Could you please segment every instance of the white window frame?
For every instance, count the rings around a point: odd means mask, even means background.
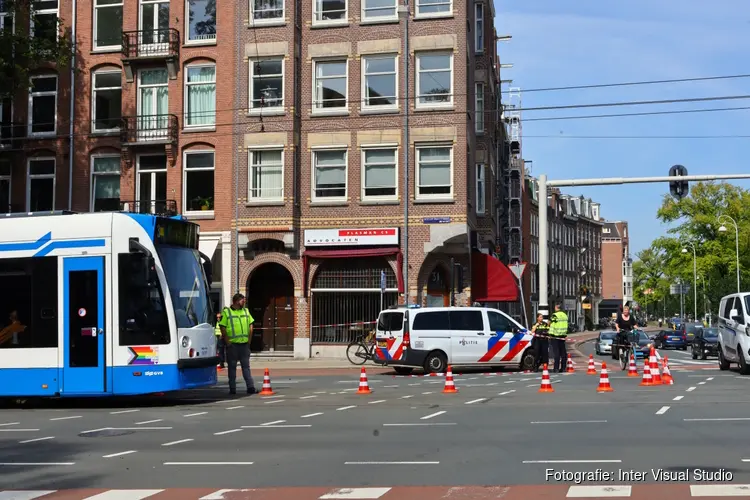
[[[255,4],[256,0],[248,0],[249,4],[249,25],[251,29],[255,26],[262,25],[266,26],[271,25],[282,25],[286,23],[285,15],[286,13],[286,0],[282,0],[282,14],[279,18],[263,19],[255,19]]]
[[[420,200],[453,200],[455,189],[454,173],[455,165],[455,146],[451,143],[440,142],[436,143],[422,143],[415,145],[415,199]],[[450,179],[451,181],[449,193],[433,194],[420,194],[420,165],[419,150],[429,148],[450,148]]]
[[[111,132],[120,130],[119,126],[109,129],[96,129],[96,95],[97,89],[95,83],[96,76],[101,74],[114,73],[118,74],[120,77],[120,87],[105,87],[97,90],[111,90],[119,88],[121,95],[121,104],[122,102],[122,70],[118,69],[101,69],[92,73],[91,82],[91,131],[96,133]]]
[[[122,46],[121,42],[115,45],[99,45],[97,40],[98,24],[98,14],[100,10],[110,8],[121,7],[123,10],[123,18],[124,16],[124,0],[120,0],[120,3],[101,5],[97,5],[100,0],[93,0],[93,14],[92,33],[93,51],[100,51],[119,50]],[[123,27],[121,26],[121,31]]]
[[[398,0],[392,0],[394,9],[394,16],[383,16],[367,17],[367,10],[370,9],[374,10],[377,8],[371,7],[367,7],[368,0],[361,0],[361,19],[363,23],[385,22],[394,21],[398,21],[398,8],[399,4]],[[376,9],[382,9],[385,7],[379,7]]]
[[[108,176],[121,178],[122,172],[121,167],[117,174],[113,172],[105,173],[95,173],[94,167],[95,159],[102,158],[117,158],[121,161],[121,154],[107,154],[95,154],[91,155],[90,160],[90,206],[89,211],[94,213],[95,195],[95,182],[97,177],[108,177]]]
[[[207,129],[212,130],[216,128],[217,88],[217,65],[214,63],[199,63],[186,65],[184,69],[184,93],[183,102],[184,108],[183,113],[184,119],[183,128],[191,130],[200,129]],[[209,85],[211,83],[203,82],[188,83],[189,70],[197,68],[207,68],[209,67],[213,68],[214,72],[214,79],[213,84],[215,88],[214,93],[214,109],[213,124],[204,124],[192,125],[188,124],[189,112],[189,97],[188,90],[190,86]]]
[[[26,180],[26,211],[31,213],[31,208],[30,204],[31,198],[31,181],[35,179],[53,179],[53,192],[52,207],[55,208],[56,196],[56,170],[57,166],[55,157],[46,156],[44,157],[35,157],[27,159]],[[54,163],[54,170],[52,174],[45,174],[37,175],[39,174],[32,175],[30,169],[32,162],[41,161],[51,161]]]
[[[53,74],[44,74],[30,77],[30,81],[43,78],[55,78],[55,91],[32,92],[31,87],[28,96],[28,121],[27,130],[29,136],[49,136],[57,134],[58,105],[59,83],[59,79],[57,75]],[[54,95],[55,99],[54,112],[54,122],[52,131],[44,132],[32,132],[33,128],[33,100],[35,96],[40,97],[44,97]]]
[[[216,151],[213,149],[190,149],[183,151],[182,159],[182,196],[183,214],[188,215],[203,215],[210,216],[214,215],[216,204]],[[213,196],[214,200],[214,209],[208,210],[188,210],[187,197],[188,171],[192,172],[205,171],[212,171],[214,174],[214,192]],[[210,168],[195,168],[188,170],[187,165],[187,157],[194,154],[205,154],[209,153],[213,155],[213,166]]]
[[[389,201],[398,200],[399,192],[399,145],[396,143],[388,144],[366,145],[361,145],[361,177],[360,181],[361,187],[361,199],[364,201]],[[394,150],[394,182],[395,190],[393,195],[387,196],[366,196],[366,152],[374,150]]]
[[[475,53],[480,54],[484,53],[485,36],[484,32],[485,28],[484,20],[485,16],[484,4],[481,2],[475,2]]]
[[[477,163],[475,169],[475,181],[476,203],[475,212],[479,215],[484,215],[486,212],[486,184],[485,165],[481,163]]]
[[[450,108],[454,106],[454,89],[455,85],[454,81],[455,77],[454,66],[454,56],[453,52],[439,51],[425,51],[423,52],[418,52],[415,57],[415,61],[416,65],[415,70],[415,91],[416,95],[415,104],[415,109],[431,109]],[[432,55],[444,55],[449,57],[450,81],[450,87],[449,94],[450,98],[448,102],[432,103],[422,103],[420,102],[422,95],[419,94],[421,81],[420,58],[423,56],[429,56]]]
[[[332,57],[330,58],[316,59],[312,61],[312,88],[313,106],[312,115],[337,115],[349,113],[349,57]],[[344,106],[329,108],[317,107],[322,101],[317,101],[317,65],[327,63],[340,62],[345,61],[346,90]]]
[[[311,150],[311,201],[314,203],[340,203],[348,200],[349,190],[349,181],[348,177],[349,171],[349,145],[337,145],[339,146],[316,147]],[[345,180],[344,197],[317,197],[315,193],[316,191],[316,180],[315,176],[316,170],[316,154],[319,152],[324,152],[327,151],[344,151],[345,173]]]
[[[0,172],[0,181],[8,181],[8,207],[0,207],[0,213],[5,213],[6,210],[10,211],[10,208],[12,204],[12,171],[13,165],[9,158],[0,158],[0,165],[5,164],[9,166],[9,175],[4,175]]]
[[[349,5],[349,0],[345,0],[345,5],[344,14],[342,19],[326,20],[319,20],[318,17],[317,5],[320,0],[312,0],[312,26],[318,27],[319,26],[344,25],[348,24]],[[294,0],[297,1],[302,1],[300,0]]]
[[[148,203],[149,207],[149,213],[155,213],[156,205],[156,201],[162,201],[157,198],[155,193],[156,187],[155,179],[157,174],[163,173],[168,176],[168,159],[164,153],[144,153],[136,155],[135,178],[135,182],[134,205],[137,210],[142,210],[141,204]],[[165,169],[153,169],[149,168],[144,170],[141,166],[141,159],[145,157],[156,157],[154,156],[165,157]],[[151,193],[148,200],[144,200],[140,199],[141,174],[148,174],[151,178]],[[169,192],[167,187],[167,197]]]
[[[190,21],[189,17],[190,7],[190,0],[185,0],[185,24],[184,45],[216,45],[218,36],[218,31],[219,30],[215,29],[216,33],[215,33],[212,38],[195,39],[197,40],[190,39]],[[218,25],[218,19],[217,22],[217,27]],[[218,18],[218,12],[217,15]]]
[[[362,102],[361,109],[368,112],[391,111],[397,111],[399,108],[399,58],[397,54],[384,53],[382,54],[369,54],[361,56],[361,88]],[[395,96],[395,103],[392,105],[367,105],[367,76],[365,72],[367,59],[384,59],[386,58],[393,58],[394,64]],[[374,75],[383,75],[383,73],[377,73]],[[347,79],[347,91],[348,89],[348,77]],[[347,103],[348,106],[348,98]]]
[[[248,172],[247,187],[247,199],[249,203],[253,204],[276,203],[284,201],[285,179],[285,148],[282,143],[277,145],[272,145],[254,146],[247,151]],[[255,188],[251,179],[253,179],[253,153],[263,151],[275,151],[281,151],[281,173],[282,183],[280,195],[275,197],[255,197],[251,195],[251,189]]]
[[[250,59],[248,69],[248,105],[249,113],[254,115],[259,114],[268,115],[285,114],[285,103],[286,81],[285,74],[286,58],[282,55],[277,56],[271,56],[267,57]],[[281,99],[281,105],[270,107],[254,107],[253,98],[253,94],[255,78],[255,64],[262,61],[278,61],[281,60],[281,76],[282,80]]]
[[[0,11],[0,30],[2,30],[2,26],[4,26],[6,17],[11,19],[11,33],[14,34],[15,32],[15,17],[13,13],[8,11]]]
[[[445,17],[452,17],[454,5],[453,4],[453,0],[444,0],[440,3],[449,3],[449,8],[446,12],[430,13],[426,13],[421,11],[422,4],[423,0],[415,0],[416,5],[416,9],[415,18],[422,18]]]
[[[475,130],[477,134],[484,134],[485,128],[485,87],[484,83],[476,83],[475,88]]]
[[[54,9],[43,9],[37,10],[33,13],[36,15],[55,14],[56,18],[56,40],[59,40],[60,36],[60,17],[59,13],[60,7],[60,0],[44,0],[47,1],[56,1],[58,7]],[[30,15],[29,24],[29,36],[33,38],[34,36],[34,17]],[[34,2],[37,0],[32,0],[30,1]]]

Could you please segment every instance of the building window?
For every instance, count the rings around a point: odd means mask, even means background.
[[[278,21],[284,19],[284,0],[250,0],[251,9],[254,22],[258,23]]]
[[[417,8],[416,13],[417,16],[444,16],[452,14],[452,0],[416,0],[416,4]]]
[[[347,22],[347,0],[313,0],[313,24],[338,24]]]
[[[484,53],[484,5],[481,3],[475,3],[475,49],[476,53]]]
[[[395,199],[397,195],[397,148],[369,148],[362,151],[364,173],[362,195],[363,199]]]
[[[250,61],[249,69],[250,73],[250,106],[251,110],[260,110],[264,108],[271,108],[283,110],[284,102],[284,58],[268,59]]]
[[[140,70],[138,80],[139,93],[138,98],[138,140],[163,140],[168,136],[170,123],[168,114],[169,106],[168,73],[166,69]]]
[[[446,106],[451,106],[453,101],[452,90],[452,77],[453,55],[448,53],[423,53],[417,55],[417,73],[416,77],[417,95],[417,107],[422,108]]]
[[[313,200],[334,201],[345,200],[347,195],[347,149],[339,150],[325,150],[313,151]]]
[[[339,110],[347,106],[348,71],[347,66],[347,60],[335,60],[331,61],[314,61],[314,111]]]
[[[485,212],[486,187],[485,180],[485,168],[483,164],[476,164],[476,214],[484,214]]]
[[[34,16],[32,17],[30,29],[31,35],[35,38],[41,39],[48,41],[52,44],[56,44],[59,35],[58,26],[58,14],[59,4],[58,0],[34,0]]]
[[[248,199],[254,201],[283,201],[283,160],[284,158],[283,149],[270,149],[266,150],[261,150],[249,151],[248,186]]]
[[[363,0],[362,7],[362,19],[366,21],[379,20],[393,20],[398,19],[397,14],[397,0]]]
[[[188,13],[187,18],[188,25],[187,42],[198,43],[216,40],[216,0],[187,0],[187,9]]]
[[[33,158],[28,160],[27,191],[27,212],[53,211],[55,206],[55,168],[56,164],[54,158]]]
[[[116,71],[101,71],[93,74],[92,132],[99,132],[116,130],[120,129],[122,100],[122,72],[118,70]]]
[[[448,146],[419,146],[417,150],[417,197],[424,198],[447,198],[452,197],[452,162],[453,158],[452,153],[452,147]]]
[[[15,28],[14,16],[7,5],[5,5],[3,1],[0,1],[0,31],[7,30],[13,33],[15,32],[14,28]]]
[[[12,169],[10,160],[5,159],[0,159],[0,213],[8,213],[12,212],[11,207],[11,171]]]
[[[184,212],[214,211],[214,204],[215,182],[214,178],[215,160],[215,153],[212,151],[185,151],[183,160]]]
[[[91,203],[91,210],[95,212],[104,211],[116,211],[120,210],[120,164],[121,160],[119,155],[102,155],[100,156],[92,156],[91,161],[92,188]]]
[[[369,56],[363,58],[363,92],[364,96],[363,109],[397,109],[397,67],[396,56]]]
[[[40,76],[31,78],[31,86],[29,98],[29,133],[33,135],[50,134],[56,134],[57,76]]]
[[[203,65],[201,66],[188,66],[186,72],[185,91],[186,95],[185,104],[185,127],[211,127],[215,125],[216,117],[216,65]]]
[[[485,87],[483,83],[477,83],[475,91],[475,129],[477,134],[483,134],[485,122],[484,117],[484,105],[485,101],[484,94]]]
[[[122,41],[123,11],[123,0],[94,0],[94,49],[98,50],[117,49],[121,47]]]

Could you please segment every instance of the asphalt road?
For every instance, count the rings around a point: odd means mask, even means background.
[[[585,358],[578,358],[576,374],[552,374],[554,394],[539,394],[540,374],[506,373],[461,373],[454,378],[459,394],[443,394],[443,377],[400,377],[372,373],[369,379],[373,394],[357,395],[358,376],[271,376],[275,397],[243,396],[229,398],[224,387],[155,398],[102,401],[64,401],[8,405],[0,410],[0,499],[32,499],[36,496],[4,496],[3,490],[55,491],[80,488],[131,489],[202,488],[207,498],[247,498],[227,494],[211,497],[210,491],[235,488],[314,487],[323,492],[340,487],[397,489],[405,486],[538,485],[561,488],[563,483],[547,476],[545,471],[648,471],[643,480],[613,478],[604,485],[648,485],[655,482],[650,469],[672,471],[699,469],[715,473],[717,481],[697,483],[692,479],[681,484],[750,484],[750,454],[743,438],[750,415],[750,377],[719,371],[715,360],[681,364],[684,353],[668,351],[675,386],[639,387],[640,378],[628,377],[605,356],[596,358],[608,364],[613,393],[596,393],[599,377],[585,374]],[[496,491],[489,496],[441,496],[434,492],[430,498],[500,498]],[[334,496],[330,498],[381,498],[370,491],[369,496]],[[136,495],[95,497],[125,499],[148,498]],[[670,493],[671,498],[691,497],[688,489],[683,493]],[[584,343],[580,349],[587,358],[592,346]],[[567,484],[558,498],[571,497]],[[603,485],[594,478],[582,485]],[[422,498],[412,491],[404,498]],[[185,494],[174,498],[203,498]],[[281,493],[266,498],[286,498]],[[534,498],[529,492],[518,498]]]

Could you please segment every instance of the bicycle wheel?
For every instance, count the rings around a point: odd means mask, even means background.
[[[620,355],[619,359],[620,365],[621,370],[623,371],[627,370],[629,361],[629,356],[630,350],[625,350],[621,349],[620,351]]]
[[[362,365],[366,363],[369,357],[369,354],[366,346],[359,342],[353,342],[348,345],[347,350],[347,357],[350,362],[355,365]]]

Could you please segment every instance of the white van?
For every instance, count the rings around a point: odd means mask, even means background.
[[[721,370],[728,370],[731,363],[737,363],[742,374],[750,374],[750,292],[737,293],[726,296],[721,300],[718,313],[719,346],[718,350],[719,356],[719,366]]]
[[[376,363],[393,367],[398,374],[410,374],[415,367],[423,368],[426,373],[444,373],[449,364],[453,366],[469,366],[473,365],[498,366],[529,370],[534,367],[534,352],[531,347],[532,335],[521,325],[499,310],[480,307],[433,307],[401,306],[382,311],[378,319],[376,333]]]

